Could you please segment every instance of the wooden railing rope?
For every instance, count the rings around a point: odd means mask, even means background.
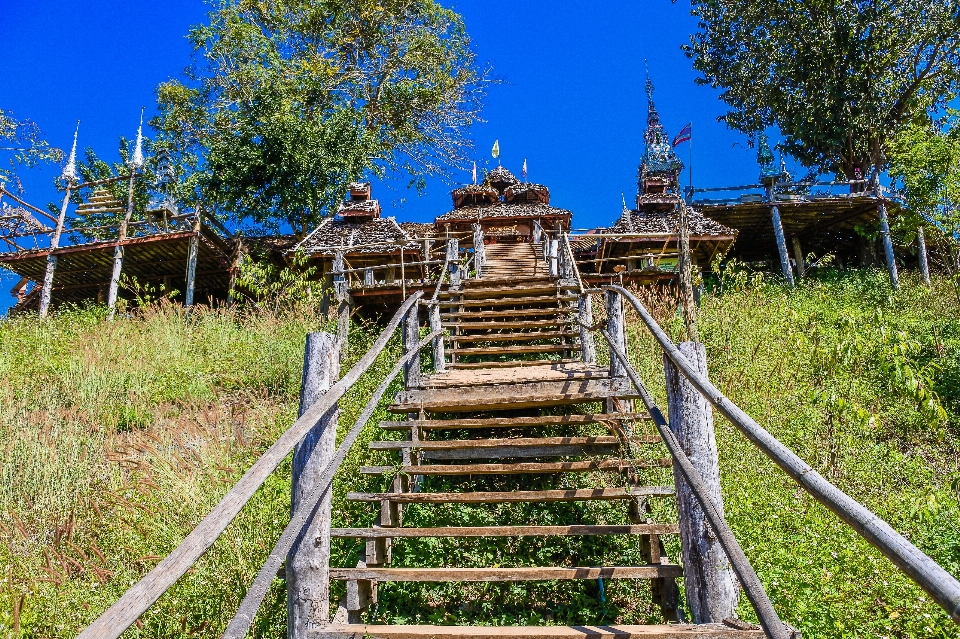
[[[388,387],[408,362],[419,356],[421,350],[433,341],[443,331],[435,331],[414,346],[412,350],[402,357],[374,392],[364,409],[337,449],[331,461],[324,470],[316,487],[303,501],[291,518],[238,608],[237,612],[222,635],[223,639],[241,639],[245,637],[261,604],[271,584],[294,542],[308,520],[313,514],[324,495],[329,489],[335,474],[379,404]]]
[[[607,341],[612,355],[621,360],[625,371],[639,394],[666,446],[704,512],[705,516],[728,558],[734,571],[754,609],[767,636],[773,639],[792,639],[797,636],[794,630],[789,628],[781,621],[757,575],[721,512],[710,496],[709,490],[687,456],[656,403],[640,379],[623,350],[618,347],[607,331],[601,329],[601,333]]]
[[[960,582],[954,577],[875,514],[825,479],[791,450],[774,437],[729,399],[691,365],[636,297],[623,287],[612,285],[602,287],[617,292],[630,302],[663,350],[666,356],[689,382],[723,415],[743,433],[755,446],[797,482],[805,490],[878,549],[934,599],[948,614],[953,621],[960,624]]]
[[[175,550],[157,564],[147,575],[125,592],[120,599],[78,635],[78,639],[116,639],[131,625],[207,551],[270,475],[304,437],[374,362],[384,349],[405,315],[419,300],[423,293],[418,291],[406,300],[368,351],[353,368],[298,419],[251,467],[212,510],[186,537]]]

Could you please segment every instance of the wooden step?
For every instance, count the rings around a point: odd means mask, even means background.
[[[579,425],[601,423],[608,421],[646,421],[651,419],[647,413],[602,413],[600,414],[570,415],[556,415],[521,417],[466,418],[462,419],[432,420],[383,421],[378,426],[385,430],[406,430],[414,426],[427,430],[455,429],[498,428],[512,428],[557,425]]]
[[[531,366],[560,364],[579,363],[581,359],[560,358],[558,359],[526,360],[516,360],[496,362],[461,362],[447,363],[447,368],[453,370],[493,369],[494,368],[509,368]]]
[[[499,330],[509,328],[540,328],[564,326],[572,324],[572,320],[566,319],[549,319],[547,320],[521,320],[499,321],[465,322],[453,322],[445,324],[441,324],[443,328],[454,328],[462,330]]]
[[[509,367],[496,367],[489,370],[466,370],[454,369],[423,377],[419,388],[447,388],[469,386],[525,383],[532,382],[562,381],[592,379],[605,379],[609,377],[609,368],[579,363],[545,364]]]
[[[365,493],[351,492],[346,495],[347,501],[370,502],[421,503],[462,503],[467,504],[564,502],[579,501],[598,501],[626,500],[638,497],[665,497],[675,495],[673,486],[641,486],[624,488],[567,489],[532,491],[488,492],[436,493],[423,492],[409,493],[390,492],[386,493]]]
[[[761,639],[766,636],[762,630],[743,630],[720,624],[691,625],[683,624],[660,625],[580,626],[422,626],[403,625],[389,626],[356,624],[352,625],[332,625],[324,628],[324,639]]]
[[[578,567],[570,568],[548,567],[490,568],[330,568],[330,580],[369,580],[381,582],[504,582],[570,580],[675,578],[682,576],[681,566],[670,564],[652,564],[644,566],[604,567]]]
[[[416,528],[335,528],[331,530],[331,537],[352,538],[429,538],[503,537],[548,536],[596,536],[653,534],[662,535],[679,533],[679,526],[675,524],[637,524],[633,525],[581,525],[559,526],[501,526]]]
[[[479,288],[465,287],[457,291],[441,291],[438,297],[445,298],[455,296],[474,299],[482,297],[507,299],[511,296],[535,296],[558,292],[558,285],[551,283],[538,284],[514,286],[477,287]]]
[[[419,449],[422,460],[450,460],[531,458],[580,456],[587,455],[617,455],[620,451],[621,443],[617,437],[557,437],[553,438],[525,438],[437,441],[430,440],[418,442],[405,441],[371,442],[369,448],[376,450],[387,450],[400,451],[406,449]]]
[[[626,377],[610,379],[591,379],[492,385],[481,385],[470,387],[431,389],[414,389],[398,393],[394,404],[389,407],[389,411],[407,413],[422,410],[429,412],[460,412],[480,410],[502,410],[582,403],[602,400],[608,397],[615,397],[635,399],[639,397]]]
[[[660,458],[649,460],[633,460],[611,459],[599,461],[580,461],[502,464],[433,464],[400,467],[400,472],[413,475],[436,476],[503,475],[526,474],[549,474],[553,473],[606,471],[611,472],[625,472],[635,469],[669,467],[673,464],[671,458]],[[376,475],[396,472],[397,468],[393,466],[367,466],[361,468],[361,474]]]
[[[579,295],[552,295],[548,296],[531,296],[519,298],[499,297],[487,299],[468,299],[448,301],[446,300],[438,302],[439,306],[444,307],[457,307],[496,306],[544,304],[578,300]]]
[[[446,321],[458,319],[473,318],[489,318],[491,319],[536,316],[566,315],[577,312],[575,308],[565,307],[559,307],[555,308],[541,308],[519,309],[469,311],[442,313],[441,320]]]
[[[568,351],[579,350],[579,346],[575,345],[551,344],[546,345],[504,346],[478,347],[454,348],[453,350],[458,356],[487,355],[511,355],[526,354],[549,353],[556,353]]]
[[[509,333],[500,333],[484,335],[449,335],[444,337],[445,340],[452,343],[473,342],[486,341],[497,342],[514,341],[558,339],[564,337],[571,337],[575,335],[572,331],[539,331],[537,332]]]

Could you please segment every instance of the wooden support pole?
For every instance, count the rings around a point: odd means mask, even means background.
[[[419,333],[419,305],[413,305],[404,319],[402,335],[403,349],[404,354],[408,353],[417,345],[420,340]],[[408,389],[420,388],[420,356],[414,358],[405,365],[404,370],[405,388]]]
[[[108,309],[108,319],[113,319],[118,295],[118,290],[124,255],[123,243],[126,238],[128,226],[132,217],[134,205],[134,192],[136,173],[135,168],[131,166],[128,187],[128,202],[124,218],[119,227],[118,242],[115,248],[113,267],[109,288],[107,301]]]
[[[434,369],[436,373],[441,373],[446,370],[445,365],[444,338],[442,334],[433,339],[432,350]],[[439,304],[434,303],[429,306],[429,319],[431,332],[440,331],[442,327]]]
[[[608,290],[605,293],[605,303],[607,315],[607,330],[613,341],[623,352],[627,353],[624,310],[623,301],[620,294],[614,291]],[[622,363],[613,355],[610,359],[609,377],[612,379],[626,377],[626,371]]]
[[[331,505],[332,491],[328,488],[287,553],[286,570],[288,621],[288,639],[306,639],[329,622],[329,596]],[[339,411],[335,409],[325,414],[294,449],[292,475],[291,511],[296,513],[302,502],[319,486],[327,466],[332,462],[336,448],[336,439]],[[305,352],[299,415],[301,416],[336,383],[340,372],[339,339],[330,333],[309,333],[307,337]]]
[[[689,238],[689,230],[688,211],[685,205],[680,205],[680,251],[678,265],[682,308],[688,339],[695,341],[699,340],[696,324],[696,302],[693,288],[692,271],[693,266]]]
[[[899,289],[899,280],[897,267],[893,248],[891,235],[888,218],[884,202],[880,200],[877,206],[881,237],[884,249],[886,262],[891,282],[891,286],[895,290]]]
[[[364,271],[364,287],[371,287],[375,285],[374,268],[365,268]]]
[[[350,306],[350,298],[347,281],[344,273],[345,265],[344,257],[342,251],[337,251],[334,258],[332,276],[334,297],[338,304],[337,321],[337,336],[340,342],[340,354],[341,362],[345,361],[349,353],[349,334]]]
[[[473,236],[475,268],[479,278],[483,276],[483,269],[486,263],[485,247],[484,242],[484,235],[481,226],[475,223],[472,227],[473,229]]]
[[[243,249],[244,249],[242,237],[237,235],[231,263],[230,276],[228,292],[228,305],[232,306],[236,301],[237,292],[236,287],[241,265],[243,258]]]
[[[186,282],[184,302],[184,306],[188,308],[192,307],[194,303],[194,298],[197,260],[198,258],[200,227],[200,216],[198,211],[193,223],[193,233],[190,238],[188,252],[188,259],[186,271]]]
[[[919,226],[918,229],[917,239],[918,245],[919,268],[925,285],[930,286],[931,284],[927,250],[925,239],[925,235],[923,226]]]
[[[450,237],[447,242],[446,253],[446,259],[448,266],[450,288],[459,289],[461,285],[461,271],[459,261],[459,247],[457,238]]]
[[[805,277],[806,271],[806,267],[799,237],[794,234],[791,239],[797,270],[797,274],[801,278]]]
[[[554,278],[559,276],[558,252],[559,248],[559,241],[554,239],[549,240],[548,256],[549,276]]]
[[[580,325],[580,336],[582,356],[582,361],[586,364],[595,364],[596,360],[596,351],[593,333],[590,328],[593,324],[592,295],[588,294],[583,294],[579,296],[578,305],[578,317]]]
[[[65,194],[55,228],[50,240],[50,251],[47,257],[47,263],[41,292],[41,296],[39,308],[39,314],[40,318],[45,318],[48,313],[52,295],[53,280],[57,262],[57,257],[52,252],[59,247],[60,240],[65,223],[65,217],[71,194],[73,182],[68,179],[66,186]]]
[[[792,288],[795,286],[792,267],[790,262],[781,219],[778,205],[774,204],[771,207],[771,218],[783,275],[788,285]]]
[[[683,558],[686,598],[695,624],[719,623],[728,618],[734,618],[739,597],[738,581],[727,556],[723,550],[691,488],[677,467],[674,472]],[[702,479],[717,510],[723,515],[718,456],[711,404],[687,380],[670,360],[664,357],[668,404],[669,426],[683,450]],[[684,342],[678,345],[679,350],[703,376],[707,375],[706,353],[703,345],[696,342]]]

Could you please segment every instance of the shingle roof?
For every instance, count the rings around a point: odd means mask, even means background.
[[[416,239],[420,239],[433,237],[437,235],[436,227],[431,223],[406,222],[402,222],[398,224],[402,229],[412,237]]]
[[[657,212],[649,212],[632,210],[628,219],[625,213],[610,230],[614,233],[679,233],[680,223],[680,213],[676,209],[665,213]],[[719,223],[694,210],[688,210],[688,224],[690,234],[694,236],[736,236],[736,230]]]
[[[332,255],[341,250],[347,253],[387,253],[399,250],[401,246],[405,248],[417,248],[418,244],[413,237],[401,228],[393,217],[371,219],[363,222],[350,222],[335,218],[326,219],[295,248],[301,248],[310,254]]]
[[[484,206],[466,206],[437,217],[438,222],[453,220],[464,220],[500,217],[509,218],[513,217],[524,218],[532,218],[566,216],[573,215],[569,210],[562,209],[539,203],[512,203],[498,202]]]

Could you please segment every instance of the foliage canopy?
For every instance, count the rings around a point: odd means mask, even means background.
[[[699,26],[685,50],[702,76],[698,83],[722,89],[721,97],[731,108],[721,119],[734,129],[750,134],[776,124],[785,138],[784,149],[808,167],[852,178],[858,166],[864,174],[884,168],[891,139],[908,123],[946,104],[960,89],[960,3],[956,0],[905,0],[878,2],[870,0],[761,0],[744,3],[731,0],[701,0],[693,3],[693,14],[699,18]]]
[[[43,162],[60,162],[64,153],[59,149],[51,146],[43,137],[42,133],[36,123],[30,120],[17,120],[11,111],[0,109],[0,186],[12,183],[15,190],[22,190],[17,174],[18,167],[31,167]]]
[[[205,204],[260,224],[287,223],[298,235],[307,232],[339,200],[344,184],[367,173],[382,175],[390,171],[406,174],[420,187],[425,175],[439,173],[462,160],[469,145],[464,132],[477,118],[487,79],[479,69],[460,15],[431,0],[341,1],[218,0],[207,24],[193,28],[189,35],[194,47],[194,62],[185,81],[172,80],[159,86],[158,145],[170,149],[181,165],[180,200],[202,199]]]

